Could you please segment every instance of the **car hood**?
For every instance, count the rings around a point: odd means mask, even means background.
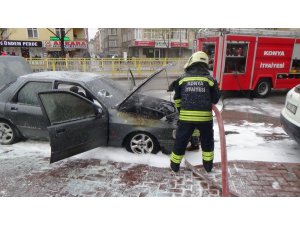
[[[148,118],[156,119],[160,119],[166,116],[169,117],[177,112],[176,108],[172,102],[166,100],[164,96],[168,95],[167,91],[169,87],[171,82],[171,78],[167,71],[175,64],[168,64],[155,72],[146,79],[129,94],[121,103],[116,106],[117,110],[122,111],[130,112],[145,116]]]
[[[174,66],[174,64],[169,64],[159,69],[152,74],[146,79],[138,86],[132,91],[129,94],[122,102],[117,105],[117,109],[123,108],[121,107],[133,96],[137,94],[143,94],[141,93],[148,95],[152,92],[155,91],[167,91],[171,82],[170,81],[170,75],[168,75],[168,69]]]

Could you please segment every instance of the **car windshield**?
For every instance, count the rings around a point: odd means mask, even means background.
[[[91,81],[87,83],[88,86],[97,97],[101,99],[104,104],[111,107],[114,106],[127,97],[128,93],[128,90],[124,87],[119,84],[115,81],[111,79],[104,77],[97,79]]]

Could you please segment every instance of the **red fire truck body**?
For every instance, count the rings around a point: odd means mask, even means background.
[[[245,35],[241,30],[238,32],[215,32],[212,36],[205,34],[201,36],[197,39],[197,50],[201,50],[208,53],[213,70],[213,77],[217,79],[221,90],[251,90],[256,97],[264,97],[268,95],[271,89],[289,89],[300,83],[300,35],[296,36],[290,32],[282,31],[268,31],[267,34],[252,34],[248,31]]]

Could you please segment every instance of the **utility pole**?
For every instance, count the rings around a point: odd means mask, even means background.
[[[61,40],[61,57],[64,58],[65,58],[65,45],[64,43],[65,39],[64,41],[65,37],[66,33],[65,34],[65,29],[64,28],[60,28]]]
[[[183,57],[182,56],[182,51],[181,44],[182,46],[181,32],[181,27],[179,31],[180,33],[179,32],[180,43],[179,54],[179,58]]]

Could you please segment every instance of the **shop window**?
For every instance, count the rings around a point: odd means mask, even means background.
[[[152,48],[144,48],[143,51],[143,55],[147,56],[145,57],[148,58],[154,58],[154,49]]]
[[[202,49],[202,51],[206,52],[207,56],[208,54],[209,62],[209,69],[212,70],[213,70],[214,66],[215,50],[215,44],[213,43],[204,43]]]
[[[226,54],[225,67],[225,73],[229,73],[242,74],[246,72],[246,61],[247,57],[248,45],[247,43],[228,43],[227,46]]]
[[[28,38],[38,38],[38,35],[37,28],[27,28]]]

